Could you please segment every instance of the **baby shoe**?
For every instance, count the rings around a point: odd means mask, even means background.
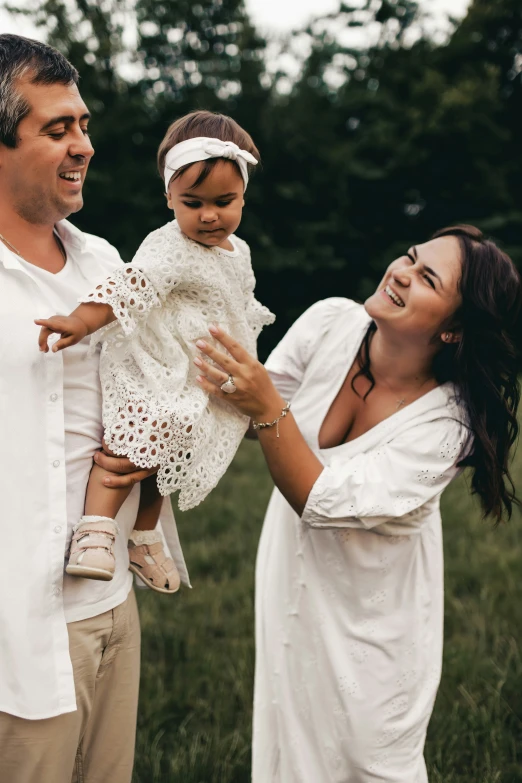
[[[107,517],[99,516],[83,516],[80,521],[74,526],[69,555],[69,562],[65,569],[68,574],[98,580],[109,581],[113,578],[115,567],[115,560],[113,552],[113,545],[119,529],[115,520]]]
[[[129,560],[129,568],[149,587],[157,592],[169,594],[177,592],[180,586],[180,577],[177,569],[164,543],[161,533],[157,530],[145,531],[132,530],[128,544]]]

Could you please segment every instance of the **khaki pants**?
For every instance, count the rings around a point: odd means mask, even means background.
[[[123,604],[98,616],[68,624],[70,649],[76,689],[77,711],[42,720],[27,720],[0,712],[0,782],[5,783],[108,783],[130,783],[133,767],[140,665],[140,628],[135,596],[132,591]]]

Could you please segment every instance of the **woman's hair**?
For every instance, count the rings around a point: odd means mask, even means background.
[[[520,276],[512,260],[476,228],[468,225],[458,225],[438,230],[432,238],[452,236],[458,240],[461,250],[462,272],[459,287],[463,303],[454,316],[454,328],[461,330],[461,341],[443,345],[434,361],[434,374],[439,383],[450,381],[455,384],[459,400],[467,409],[470,427],[474,437],[472,452],[458,464],[472,467],[471,491],[479,496],[485,516],[491,515],[499,523],[505,510],[510,519],[514,502],[519,505],[509,468],[510,451],[518,436],[517,411],[520,399],[520,389],[517,376],[520,368],[515,333],[522,300],[522,284]],[[375,385],[370,367],[369,346],[377,325],[372,322],[361,347],[359,355],[360,370],[351,382],[359,375],[364,375]]]
[[[233,142],[242,149],[251,153],[259,162],[260,154],[250,135],[228,116],[203,110],[199,110],[188,114],[173,122],[168,129],[159,147],[157,157],[158,170],[162,180],[164,176],[165,160],[167,154],[175,145],[192,138],[207,137]],[[210,158],[205,161],[197,178],[191,187],[196,189],[208,176],[220,158]],[[192,164],[187,164],[176,171],[171,179],[179,178]],[[230,161],[237,169],[240,174],[239,166],[234,161]],[[248,164],[249,175],[254,166]]]

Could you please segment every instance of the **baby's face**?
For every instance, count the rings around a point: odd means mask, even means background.
[[[236,166],[224,159],[217,161],[208,177],[196,188],[191,187],[198,177],[204,163],[198,162],[193,164],[178,178],[170,181],[167,196],[168,205],[174,212],[180,228],[184,234],[193,240],[208,247],[221,246],[227,249],[233,249],[227,237],[235,232],[240,223],[242,214],[244,186],[243,179]]]

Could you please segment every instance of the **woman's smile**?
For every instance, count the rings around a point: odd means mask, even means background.
[[[395,306],[401,307],[405,307],[405,303],[401,297],[393,290],[388,283],[381,292],[385,298],[389,301]]]

